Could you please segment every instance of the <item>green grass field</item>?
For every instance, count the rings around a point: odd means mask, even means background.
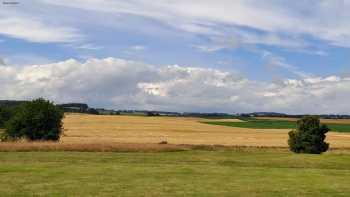
[[[274,120],[265,120],[249,119],[245,121],[247,122],[203,122],[205,123],[214,125],[218,125],[236,127],[247,128],[266,129],[295,129],[296,127],[296,122],[292,121]],[[332,131],[341,132],[350,132],[350,124],[336,124],[332,123],[334,124],[327,124]]]
[[[69,196],[128,196],[132,197],[139,196],[196,196],[200,197],[213,196],[284,196],[350,196],[350,154],[343,154],[329,153],[321,155],[311,155],[293,154],[288,152],[268,150],[244,151],[209,151],[191,150],[193,151],[153,153],[102,153],[60,152],[0,152],[0,196],[4,197],[11,196],[48,196],[52,197]]]

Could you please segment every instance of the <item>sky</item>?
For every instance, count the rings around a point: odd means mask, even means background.
[[[182,0],[38,0],[0,0],[0,99],[31,99],[42,97],[52,100],[57,103],[74,102],[85,102],[94,107],[101,107],[115,109],[136,109],[187,112],[220,112],[233,113],[265,111],[298,114],[306,113],[315,114],[350,114],[350,55],[350,0],[302,0],[298,1],[276,0],[263,1],[259,0],[198,0],[194,1]]]

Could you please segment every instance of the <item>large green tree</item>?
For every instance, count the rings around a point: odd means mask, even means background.
[[[298,153],[306,153],[319,154],[328,150],[329,144],[325,142],[326,134],[330,129],[326,125],[320,124],[320,120],[318,116],[307,116],[297,121],[297,129],[289,132],[289,138],[288,143],[291,151]]]
[[[15,140],[24,138],[31,141],[38,140],[50,140],[55,141],[59,140],[62,130],[62,126],[63,112],[51,102],[41,98],[28,102],[27,102],[18,107],[14,115],[6,124],[6,128],[4,138],[8,140]]]
[[[6,122],[10,119],[14,112],[14,108],[6,107],[0,107],[0,128],[3,128],[4,127]]]

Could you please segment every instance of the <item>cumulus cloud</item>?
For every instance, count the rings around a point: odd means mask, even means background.
[[[218,112],[276,111],[294,113],[347,113],[350,109],[347,101],[350,95],[350,78],[333,76],[322,78],[317,77],[300,79],[291,79],[274,82],[253,81],[234,73],[215,69],[188,67],[175,65],[158,67],[144,63],[112,58],[104,59],[89,59],[83,63],[72,59],[66,61],[50,64],[21,67],[0,66],[0,88],[2,92],[0,99],[28,99],[41,96],[59,102],[87,102],[95,106],[119,109],[138,109],[184,111]]]

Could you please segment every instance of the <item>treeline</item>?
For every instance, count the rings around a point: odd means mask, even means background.
[[[182,113],[176,112],[161,111],[147,110],[115,110],[100,108],[94,108],[90,107],[85,103],[67,103],[55,105],[65,112],[78,113],[82,113],[100,115],[128,115],[151,116],[166,116],[189,117],[194,117],[214,119],[242,118],[267,117],[297,118],[301,118],[305,116],[312,115],[310,114],[304,114],[294,115],[281,113],[271,112],[264,112],[242,113],[233,114],[225,113],[208,113],[186,112]],[[3,113],[5,118],[10,112],[15,107],[27,102],[27,101],[0,100],[0,114]],[[350,119],[350,115],[330,114],[322,114],[318,117],[325,119]],[[0,127],[1,125],[1,119],[0,121]]]
[[[239,116],[235,114],[219,113],[182,113],[178,116],[189,117],[196,117],[200,118],[217,119],[225,119],[234,118],[238,118]]]
[[[98,110],[94,108],[90,108],[87,104],[83,103],[66,103],[64,104],[57,104],[56,106],[58,107],[65,112],[79,113],[98,114],[99,114]],[[5,100],[0,100],[0,112],[8,114],[9,112],[14,110],[19,106],[22,104],[30,102],[31,101],[23,101]]]
[[[238,116],[243,117],[271,117],[290,118],[297,118],[299,119],[305,117],[305,116],[316,115],[321,118],[324,119],[350,119],[350,115],[332,114],[302,114],[294,115],[281,113],[271,112],[255,112],[253,113],[246,113],[238,114]]]
[[[78,113],[82,113],[93,114],[97,115],[100,113],[94,108],[90,108],[87,104],[83,103],[67,103],[65,104],[58,104],[57,106],[65,112]]]

